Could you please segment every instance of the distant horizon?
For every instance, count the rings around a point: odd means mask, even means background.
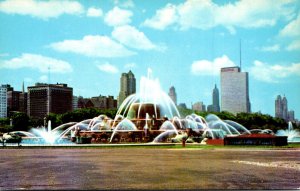
[[[201,101],[207,106],[212,104],[212,93],[215,83],[221,92],[220,81],[220,67],[242,66],[241,71],[249,73],[249,95],[251,106],[251,112],[258,112],[275,116],[275,100],[278,95],[285,95],[288,101],[288,110],[294,110],[296,119],[300,119],[300,32],[300,3],[296,0],[287,1],[259,0],[250,1],[238,0],[180,0],[140,1],[134,0],[72,1],[2,0],[0,4],[0,19],[1,23],[0,36],[0,84],[10,84],[15,90],[22,89],[23,80],[26,88],[38,82],[45,83],[64,83],[73,88],[73,94],[77,96],[90,97],[100,95],[110,95],[117,98],[119,91],[121,73],[131,70],[135,75],[138,92],[141,76],[147,76],[148,67],[153,71],[153,77],[158,79],[163,90],[168,93],[170,87],[174,85],[177,95],[177,103],[184,103],[190,108],[192,103]]]
[[[24,83],[24,88],[27,89],[29,87],[35,86],[38,83],[51,85],[62,84],[67,84],[69,88],[70,87],[73,88],[73,92],[74,92],[74,88],[70,86],[69,85],[69,84],[62,82],[55,82],[57,83],[49,82],[35,82],[34,85],[27,86],[26,88]],[[191,105],[189,105],[185,102],[177,102],[177,106],[181,105],[179,104],[184,104],[188,107],[186,108],[189,109],[193,110],[192,107],[192,104],[194,104],[198,102],[203,102],[206,108],[206,112],[208,112],[207,109],[208,106],[212,104],[213,103],[206,103],[200,100],[193,103],[191,103]],[[80,95],[74,95],[73,93],[73,96],[81,97],[85,98],[89,98],[103,96],[113,96],[117,101],[118,96],[112,95],[103,95],[105,94],[94,95],[88,96],[88,97]],[[222,112],[221,103],[221,92],[220,87],[217,86],[217,88],[219,91],[219,99],[221,112]],[[262,113],[263,114],[272,115],[270,116],[275,117],[275,111],[274,109],[274,114]],[[256,112],[251,111],[250,113],[261,113],[260,111],[256,111]],[[12,86],[14,89],[14,91],[18,91],[20,90],[16,90],[14,86]],[[128,70],[128,72],[123,72],[120,74],[124,73],[127,73],[132,70]],[[176,90],[176,87],[173,86],[175,89],[176,94],[178,94]],[[166,94],[170,93],[168,92],[170,91],[165,91]],[[279,95],[282,97],[286,96],[283,94],[284,95]],[[139,89],[138,87],[136,93],[137,91],[138,93]],[[300,120],[299,119],[295,117],[296,120]],[[289,109],[289,111],[293,110],[294,111],[293,109]],[[212,89],[212,93],[215,86]],[[275,98],[274,100],[273,99],[275,105]],[[236,67],[240,67],[238,66],[233,66]],[[23,83],[22,81],[22,85],[23,87]],[[4,85],[6,84],[2,84],[0,85]],[[139,88],[138,84],[136,84]],[[21,86],[21,90],[22,92],[22,88]],[[212,100],[212,96],[211,94],[211,98]],[[171,88],[172,86],[168,87]],[[122,75],[118,76],[121,77],[121,76]],[[120,90],[120,85],[119,88]],[[28,92],[27,90],[26,92]],[[133,73],[134,75],[134,72]],[[288,98],[287,99],[288,101]]]

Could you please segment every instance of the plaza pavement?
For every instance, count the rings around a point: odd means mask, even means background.
[[[95,190],[112,189],[150,189],[155,190],[160,189],[164,190],[169,189],[257,189],[261,190],[272,189],[300,189],[300,149],[274,149],[252,148],[215,148],[209,149],[197,148],[168,148],[156,147],[143,148],[137,147],[109,148],[8,148],[0,149],[0,190],[40,189],[61,189],[65,190],[76,189],[84,190],[91,189]]]

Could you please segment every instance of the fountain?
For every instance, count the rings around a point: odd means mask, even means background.
[[[50,145],[59,144],[92,143],[132,143],[136,142],[141,143],[163,143],[168,142],[179,143],[184,142],[195,143],[193,142],[206,144],[208,140],[222,140],[226,137],[233,136],[249,135],[257,132],[251,132],[241,125],[233,121],[227,120],[222,120],[214,114],[210,114],[205,118],[201,116],[194,114],[189,115],[183,118],[178,111],[176,106],[169,96],[161,89],[159,80],[153,78],[151,69],[148,69],[148,73],[147,77],[142,76],[140,80],[140,84],[138,92],[127,97],[120,106],[114,119],[112,119],[104,115],[100,115],[91,119],[87,119],[80,122],[70,122],[59,126],[51,130],[51,120],[48,121],[48,127],[34,128],[30,130],[31,134],[24,134],[23,143],[32,144],[46,144]],[[268,130],[258,132],[261,133],[270,133]],[[294,131],[289,128],[288,132]]]
[[[288,138],[288,142],[291,143],[299,143],[300,141],[300,135],[299,131],[293,129],[293,126],[291,121],[289,121],[288,124],[288,129],[284,130],[281,130],[283,129],[277,131],[276,135],[281,136],[287,136]]]
[[[48,123],[48,132],[51,132],[51,120],[49,120]]]

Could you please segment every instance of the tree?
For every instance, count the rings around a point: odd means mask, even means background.
[[[27,114],[22,112],[16,112],[12,115],[11,119],[12,117],[13,129],[15,131],[27,131],[29,128],[29,118]]]

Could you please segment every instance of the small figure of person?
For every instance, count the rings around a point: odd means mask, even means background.
[[[76,133],[74,128],[73,130],[72,128],[71,133],[71,141],[74,142],[76,141],[76,138],[75,133]]]

